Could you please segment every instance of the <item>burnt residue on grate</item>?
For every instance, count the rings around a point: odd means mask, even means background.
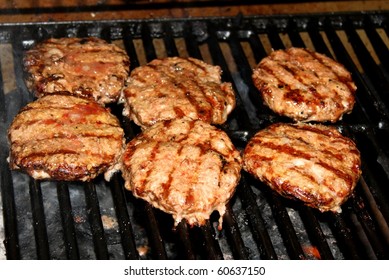
[[[159,20],[138,20],[25,24],[0,24],[0,183],[4,225],[1,226],[7,259],[387,259],[389,255],[389,151],[386,143],[389,139],[389,71],[387,63],[389,55],[388,28],[389,12],[360,13],[222,18]],[[218,214],[214,213],[206,226],[192,228],[181,222],[175,229],[172,217],[135,198],[123,188],[123,179],[116,173],[109,183],[100,178],[90,183],[36,181],[24,174],[8,170],[8,147],[6,132],[11,121],[21,107],[33,100],[24,83],[21,63],[23,52],[37,42],[48,37],[97,36],[114,43],[125,49],[130,56],[132,69],[157,57],[176,56],[191,56],[222,67],[224,81],[231,81],[237,94],[237,107],[222,128],[227,132],[237,147],[241,150],[255,132],[271,123],[290,121],[272,113],[263,103],[251,80],[252,68],[273,49],[293,46],[310,48],[334,58],[346,66],[351,72],[358,88],[356,104],[352,113],[335,124],[341,132],[355,140],[361,152],[363,174],[351,198],[343,205],[341,214],[322,213],[276,195],[267,187],[244,172],[235,195],[228,204],[221,232],[217,228]],[[139,128],[121,115],[121,106],[112,105],[112,110],[120,119],[125,130],[127,141],[140,132]]]

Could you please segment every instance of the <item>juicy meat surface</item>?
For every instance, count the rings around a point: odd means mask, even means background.
[[[350,113],[355,103],[355,95],[356,87],[350,74],[343,65],[324,55],[304,48],[295,48],[293,47],[285,50],[276,50],[266,57],[257,65],[253,71],[252,79],[255,85],[259,90],[266,105],[275,112],[281,115],[289,117],[297,121],[337,122],[346,113]]]
[[[146,129],[127,144],[122,161],[122,173],[125,180],[125,188],[131,191],[137,197],[144,199],[155,207],[173,215],[176,225],[184,218],[189,225],[203,225],[215,209],[219,212],[221,219],[225,211],[225,205],[232,196],[239,181],[242,164],[240,153],[234,146],[225,132],[202,121],[183,118],[184,119],[171,120],[160,122]]]
[[[130,63],[129,58],[124,50],[117,46],[95,37],[89,37],[85,38],[53,38],[39,43],[25,53],[23,62],[26,73],[26,83],[28,88],[38,97],[48,94],[60,91],[67,91],[79,96],[84,97],[93,98],[101,104],[116,102],[118,99],[122,89],[129,74],[129,67]]]
[[[134,122],[144,128],[161,121],[184,117],[188,117],[192,119],[199,119],[208,123],[221,124],[225,122],[229,113],[235,108],[235,95],[230,83],[225,83],[221,81],[221,67],[208,64],[203,61],[192,58],[168,57],[169,58],[156,59],[145,65],[135,68],[131,73],[120,100],[124,103],[124,109],[123,114],[130,117]]]
[[[276,123],[260,131],[250,139],[243,153],[244,169],[269,186],[284,197],[298,199],[302,201],[307,205],[318,209],[322,212],[326,211],[341,212],[340,207],[347,199],[354,189],[361,174],[361,163],[360,154],[354,142],[350,139],[343,136],[333,127],[329,127],[319,124],[288,124]]]
[[[89,181],[101,173],[109,171],[117,162],[124,147],[124,134],[117,118],[104,108],[94,101],[68,95],[52,94],[43,97],[27,105],[17,114],[8,130],[8,136],[10,144],[10,151],[9,162],[12,169],[23,170],[35,179],[47,179],[71,181]]]

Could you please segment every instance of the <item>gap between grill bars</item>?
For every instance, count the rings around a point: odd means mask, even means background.
[[[4,225],[4,243],[7,259],[387,259],[389,255],[389,162],[388,158],[389,80],[388,58],[388,13],[362,13],[248,17],[160,20],[137,20],[0,25],[0,142],[1,146],[0,183]],[[251,80],[252,69],[270,50],[292,46],[308,47],[337,59],[351,71],[358,88],[356,105],[352,113],[336,124],[340,131],[354,140],[361,152],[363,175],[352,196],[343,206],[342,214],[322,213],[276,195],[263,184],[244,172],[235,194],[228,204],[221,231],[217,230],[219,214],[215,212],[204,227],[191,227],[182,222],[176,228],[170,216],[135,198],[123,188],[123,180],[118,172],[109,183],[100,178],[91,183],[36,181],[21,173],[9,170],[7,161],[8,151],[6,130],[18,110],[33,99],[24,85],[22,63],[23,52],[37,42],[49,37],[62,37],[67,36],[97,36],[121,46],[130,56],[132,69],[155,58],[169,56],[191,56],[222,67],[224,81],[231,82],[237,95],[237,107],[222,127],[241,151],[255,132],[271,123],[289,121],[272,113],[262,102]],[[111,109],[119,118],[126,132],[127,141],[140,132],[139,128],[121,115],[121,105],[113,105]]]

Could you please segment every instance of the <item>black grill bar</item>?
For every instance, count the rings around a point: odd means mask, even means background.
[[[190,260],[194,260],[196,259],[196,255],[193,248],[191,240],[190,233],[188,228],[188,224],[184,221],[182,221],[177,225],[176,229],[177,235],[178,233],[180,243],[179,250],[182,252],[186,259]]]
[[[30,180],[29,189],[30,193],[31,205],[33,220],[33,225],[36,244],[37,251],[37,255],[38,259],[50,259],[48,239],[46,228],[45,216],[44,212],[40,182],[36,180]]]
[[[63,230],[64,230],[64,242],[66,250],[67,259],[75,260],[80,258],[78,246],[74,224],[74,219],[72,213],[72,209],[71,202],[68,185],[63,182],[57,182],[57,193],[60,211]]]
[[[150,30],[148,26],[146,25],[142,25],[141,35],[144,49],[145,50],[145,54],[147,61],[150,61],[156,58],[157,58],[156,50],[154,45],[152,35],[150,34]]]
[[[354,212],[355,212],[359,222],[360,222],[369,241],[375,254],[378,259],[387,259],[389,253],[387,244],[385,244],[380,240],[384,240],[383,239],[379,231],[378,233],[377,225],[371,216],[364,204],[364,201],[360,195],[358,190],[356,190],[353,197],[352,201]]]
[[[234,216],[232,209],[230,204],[228,204],[227,203],[226,212],[223,217],[223,226],[226,230],[226,233],[231,245],[232,251],[235,259],[248,259],[248,253],[244,244],[244,241],[242,240],[242,236],[240,232],[239,227]]]
[[[92,183],[86,183],[84,187],[85,191],[85,196],[88,216],[91,230],[92,234],[96,257],[98,259],[109,259],[109,255],[108,252],[106,239],[102,222],[98,199],[96,191],[96,186]]]
[[[273,193],[270,193],[269,198],[271,202],[272,212],[273,210],[275,220],[276,220],[281,232],[286,247],[291,258],[292,259],[304,259],[306,258],[303,250],[296,234],[296,232],[292,223],[285,207],[282,203],[279,197]]]
[[[215,232],[212,226],[211,225],[209,219],[204,226],[202,226],[200,230],[201,230],[202,236],[204,239],[204,243],[203,245],[205,250],[207,254],[207,259],[217,260],[221,260],[224,259],[220,246],[216,241],[214,237],[215,236]]]
[[[137,251],[132,227],[129,215],[127,209],[125,196],[123,188],[123,183],[119,182],[118,174],[114,174],[110,185],[114,202],[115,209],[119,226],[121,238],[124,254],[126,259],[138,259],[139,257],[138,251]]]
[[[5,123],[6,120],[5,99],[3,84],[3,77],[1,69],[0,70],[0,121]]]
[[[242,150],[251,136],[260,129],[273,122],[291,121],[273,114],[263,103],[251,79],[252,69],[270,50],[291,46],[308,47],[307,36],[317,51],[336,58],[350,70],[358,87],[357,102],[352,113],[335,125],[345,134],[354,140],[361,151],[363,175],[354,193],[343,207],[342,213],[323,213],[278,196],[266,186],[244,172],[235,195],[228,204],[221,232],[217,228],[219,216],[215,212],[203,227],[189,227],[184,221],[175,226],[171,216],[153,208],[150,204],[136,198],[123,187],[123,180],[118,172],[107,184],[101,177],[90,183],[75,183],[34,181],[17,172],[10,172],[6,158],[8,150],[4,136],[0,139],[1,150],[0,183],[3,206],[6,251],[8,259],[82,259],[86,258],[107,259],[309,259],[387,259],[389,250],[389,150],[386,143],[389,139],[389,118],[388,101],[389,79],[387,61],[389,51],[379,31],[388,34],[388,13],[366,13],[249,17],[198,19],[111,21],[0,25],[0,44],[12,45],[13,70],[16,87],[13,92],[5,92],[3,74],[5,67],[1,67],[0,80],[0,135],[6,135],[6,130],[17,110],[32,98],[24,84],[22,62],[23,51],[34,43],[50,37],[75,36],[99,36],[111,42],[122,44],[131,58],[131,69],[158,57],[184,54],[218,64],[223,72],[223,80],[231,82],[237,94],[237,107],[222,128],[226,131],[238,148]],[[122,105],[113,105],[111,109],[120,119],[128,142],[140,131],[139,127],[121,115]],[[53,245],[54,234],[60,236],[60,240]],[[25,207],[20,204],[24,197],[28,197]],[[370,45],[361,39],[363,34],[370,41]],[[107,226],[104,215],[111,223]]]
[[[380,230],[386,245],[387,247],[389,243],[389,228],[388,224],[385,219],[385,215],[383,214],[385,211],[384,212],[381,206],[378,210],[378,205],[374,202],[374,198],[372,193],[369,190],[364,178],[363,177],[360,181],[360,185],[362,189],[363,195],[365,197],[366,201],[364,205],[369,208],[372,214],[374,222],[375,221],[377,221],[377,226]]]
[[[159,259],[162,260],[167,259],[167,255],[164,242],[159,229],[158,222],[155,216],[154,209],[150,204],[146,203],[141,203],[144,204],[144,209],[146,220],[147,218],[146,225],[148,230],[148,234],[152,251],[153,254],[155,259]]]
[[[389,81],[384,77],[385,73],[375,62],[371,54],[366,47],[365,43],[361,41],[363,40],[358,36],[357,32],[353,26],[349,26],[352,24],[347,21],[346,29],[347,35],[355,50],[358,54],[358,58],[366,73],[368,73],[371,78],[374,85],[377,89],[377,93],[384,92],[388,92],[389,88]],[[380,109],[387,115],[388,111],[387,104],[389,104],[389,97],[385,94],[381,94],[378,98],[382,99],[378,104],[380,105]],[[387,63],[383,63],[384,65]]]
[[[166,52],[167,56],[171,57],[172,56],[179,56],[179,52],[176,45],[174,41],[174,37],[171,30],[170,25],[166,24],[164,24],[163,27],[163,31],[165,34],[165,36],[163,38],[164,44],[166,47]]]
[[[367,77],[362,75],[358,70],[357,66],[353,63],[352,59],[345,48],[336,32],[333,28],[329,28],[325,31],[328,37],[332,44],[333,49],[337,58],[339,58],[339,61],[345,65],[353,74],[353,78],[360,89],[364,89],[369,97],[370,100],[368,102],[361,104],[361,107],[368,109],[370,107],[367,105],[373,103],[374,110],[369,110],[365,116],[367,120],[371,123],[378,123],[382,117],[388,116],[386,110],[383,111],[380,107],[384,106],[384,104],[378,95],[378,92],[375,88],[374,84],[371,80],[371,76]],[[362,57],[365,53],[361,53],[357,58],[361,61]],[[362,93],[357,96],[364,96]],[[355,51],[358,50],[354,47]],[[366,71],[370,71],[367,68]],[[354,44],[356,42],[351,42]],[[368,83],[368,86],[365,84]]]
[[[347,259],[361,259],[358,252],[355,239],[354,239],[350,229],[346,224],[341,215],[337,214],[329,214],[335,233],[337,236],[338,241],[340,248]]]
[[[243,204],[243,206],[247,213],[248,217],[251,217],[248,220],[251,225],[252,230],[255,240],[260,252],[261,258],[266,259],[278,259],[268,232],[266,228],[265,222],[261,215],[259,208],[254,198],[255,196],[251,188],[246,181],[246,173],[241,180],[242,185],[239,189],[239,193]]]
[[[313,210],[307,207],[306,207],[301,211],[300,212],[303,218],[303,221],[306,225],[307,232],[312,240],[312,245],[317,246],[320,256],[321,259],[331,260],[335,258],[334,257],[332,253],[329,245],[327,241],[326,240],[325,236],[318,220],[313,212]]]
[[[1,190],[3,209],[4,225],[4,229],[5,237],[4,244],[5,246],[7,259],[13,260],[21,258],[19,247],[19,242],[17,225],[16,216],[16,207],[14,197],[14,191],[12,179],[12,176],[9,169],[7,168],[7,164],[6,155],[0,153],[1,157],[1,172],[0,174]]]
[[[371,19],[366,19],[365,24],[366,22],[365,30],[367,35],[369,39],[372,43],[372,47],[373,47],[380,61],[389,61],[389,52],[385,44],[375,28],[374,29],[374,24]],[[385,63],[381,64],[380,67],[382,67],[388,71],[389,71],[389,66]]]

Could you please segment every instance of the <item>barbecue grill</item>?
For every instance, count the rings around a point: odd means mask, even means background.
[[[4,245],[7,259],[388,259],[389,255],[389,120],[389,53],[388,34],[389,12],[351,12],[326,14],[254,16],[98,21],[91,21],[0,24],[0,183],[4,228]],[[363,174],[352,196],[342,207],[342,213],[321,213],[298,202],[282,198],[263,184],[244,172],[235,194],[227,206],[222,230],[217,230],[219,215],[214,213],[204,227],[190,227],[182,221],[176,228],[171,216],[158,210],[124,190],[120,173],[116,173],[109,183],[100,177],[90,183],[37,181],[22,173],[10,170],[7,161],[9,148],[6,137],[6,130],[18,110],[33,99],[24,83],[22,65],[23,52],[37,42],[50,37],[69,37],[97,36],[123,47],[130,56],[132,69],[157,57],[174,56],[192,56],[220,66],[223,71],[223,80],[231,82],[237,95],[237,107],[221,128],[227,132],[238,149],[242,150],[252,135],[273,122],[291,122],[286,118],[277,116],[264,105],[251,79],[252,68],[271,50],[293,46],[310,48],[334,58],[346,66],[351,73],[358,88],[353,112],[334,124],[343,134],[353,139],[361,152]],[[120,118],[128,141],[140,131],[136,125],[121,115],[121,105],[112,105],[111,110]]]

